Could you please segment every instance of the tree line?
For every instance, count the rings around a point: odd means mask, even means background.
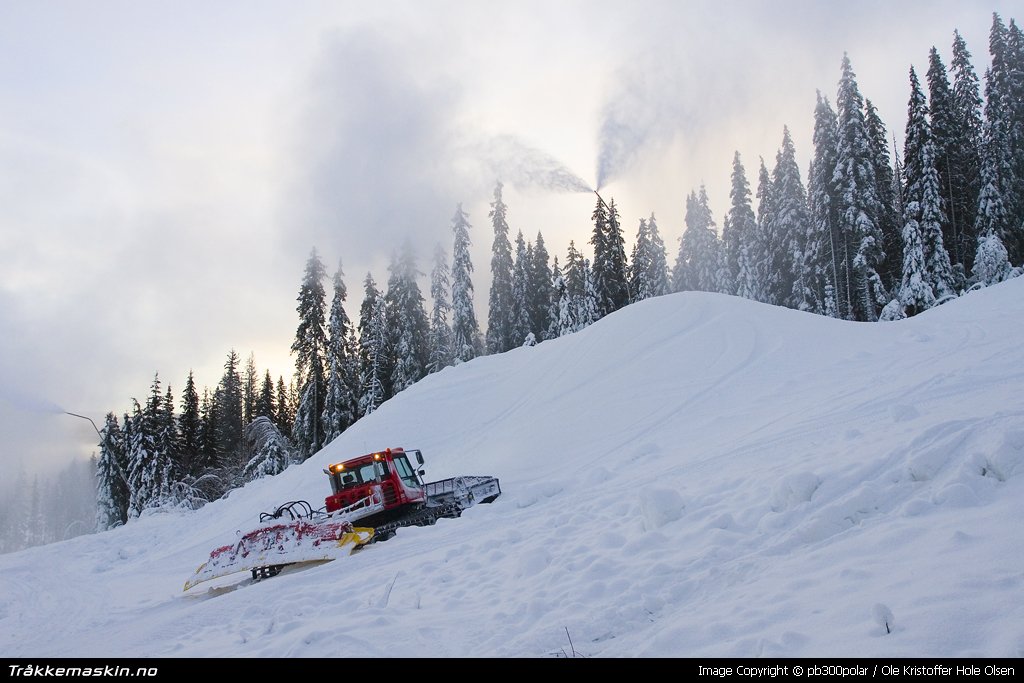
[[[102,435],[97,466],[100,529],[118,525],[148,509],[172,504],[196,507],[251,479],[273,474],[312,455],[382,403],[429,374],[485,354],[500,353],[576,332],[630,303],[682,290],[718,292],[850,321],[893,320],[911,316],[969,291],[1019,274],[1024,257],[1024,37],[1013,19],[1007,25],[995,14],[990,35],[991,66],[984,75],[984,97],[964,39],[955,30],[949,70],[935,47],[930,50],[924,86],[913,68],[909,72],[908,112],[902,156],[873,104],[861,94],[850,59],[844,54],[834,105],[819,91],[814,112],[813,156],[804,183],[787,126],[771,171],[761,159],[754,192],[738,151],[733,157],[729,206],[719,232],[703,186],[685,199],[685,225],[671,269],[655,215],[640,219],[629,258],[618,206],[598,197],[591,219],[592,261],[571,241],[563,262],[550,256],[541,233],[529,242],[519,230],[513,244],[502,183],[496,183],[488,216],[493,234],[486,332],[482,332],[475,313],[469,217],[459,204],[451,221],[452,251],[438,245],[432,258],[428,313],[415,252],[408,241],[392,256],[385,289],[367,272],[357,322],[346,314],[347,291],[341,261],[331,278],[331,300],[327,302],[327,270],[315,248],[307,259],[297,299],[298,325],[291,348],[296,368],[289,386],[265,373],[259,380],[252,357],[242,372],[236,352],[230,352],[220,384],[200,397],[190,373],[176,414],[172,392],[155,377],[144,405],[135,399],[120,421],[109,413]]]
[[[114,412],[108,413],[102,430],[96,467],[97,485],[97,528],[102,529],[114,527],[142,514],[146,509],[173,506],[193,508],[220,497],[231,489],[261,475],[261,467],[275,473],[286,466],[290,447],[281,435],[290,433],[296,404],[294,386],[286,386],[282,376],[274,383],[268,370],[260,374],[251,353],[243,370],[240,356],[233,348],[228,354],[221,379],[213,390],[204,387],[201,397],[191,371],[177,404],[170,384],[163,390],[159,374],[154,375],[145,400],[131,399],[131,409],[118,418]]]
[[[786,129],[771,172],[761,160],[757,181],[755,214],[749,181],[738,152],[734,155],[729,206],[719,238],[703,188],[687,197],[686,226],[672,273],[673,291],[697,290],[721,292],[838,318],[859,321],[891,320],[911,316],[972,289],[1011,278],[1024,260],[1024,39],[1014,20],[1007,26],[994,14],[989,46],[993,62],[985,75],[985,99],[963,37],[954,31],[951,68],[946,68],[936,47],[930,50],[925,87],[912,66],[909,72],[908,113],[902,157],[895,148],[890,156],[889,134],[874,105],[860,93],[849,57],[844,54],[835,107],[819,91],[814,114],[813,157],[803,185],[790,132]]]

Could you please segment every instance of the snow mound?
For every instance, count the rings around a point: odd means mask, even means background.
[[[1024,373],[1019,341],[1024,335],[1024,278],[985,289],[911,319],[880,325],[845,323],[710,293],[671,295],[633,305],[574,335],[446,369],[400,394],[304,464],[246,487],[195,513],[153,514],[117,530],[0,557],[0,650],[11,656],[315,656],[324,655],[543,656],[561,653],[568,628],[577,651],[589,656],[1020,656],[1024,651],[1024,550],[1018,529],[1024,512]],[[321,500],[328,491],[323,466],[386,446],[419,447],[427,458],[428,478],[480,473],[501,477],[503,497],[431,527],[401,529],[397,537],[339,562],[287,570],[273,580],[247,585],[244,577],[182,595],[182,583],[211,551],[255,524],[259,512],[289,499]]]

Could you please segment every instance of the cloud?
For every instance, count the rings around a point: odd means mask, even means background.
[[[326,37],[308,95],[296,150],[296,187],[292,199],[285,204],[288,241],[306,251],[315,244],[328,253],[341,253],[347,264],[380,264],[395,246],[410,237],[421,255],[429,253],[435,240],[449,241],[449,219],[457,202],[488,196],[496,179],[516,187],[562,192],[590,191],[588,184],[555,157],[511,134],[488,135],[462,120],[467,106],[468,93],[445,78],[443,66],[425,56],[431,43],[399,39],[396,33],[363,29],[337,30]]]
[[[303,252],[316,244],[329,253],[355,254],[355,261],[368,261],[410,236],[422,251],[441,235],[458,198],[459,184],[453,176],[454,152],[459,136],[456,121],[461,99],[459,88],[416,64],[416,53],[395,38],[365,28],[334,31],[327,35],[310,87],[296,147],[294,191],[284,206],[288,243],[297,243]]]

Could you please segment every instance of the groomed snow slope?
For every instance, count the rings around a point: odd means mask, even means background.
[[[453,655],[546,656],[568,648],[567,627],[577,650],[589,656],[697,655],[1024,656],[1024,282],[1022,277],[897,324],[850,324],[717,295],[682,293],[630,306],[576,335],[445,370],[402,393],[302,466],[252,485],[195,513],[154,514],[114,531],[0,557],[0,652],[10,656],[180,655],[195,656]],[[420,447],[427,458],[428,479],[463,473],[500,476],[503,497],[433,527],[401,529],[397,537],[354,556],[255,584],[180,592],[183,582],[210,551],[255,522],[258,512],[295,498],[321,501],[329,486],[321,470],[329,463],[388,446]],[[894,616],[891,635],[875,619],[886,607]]]

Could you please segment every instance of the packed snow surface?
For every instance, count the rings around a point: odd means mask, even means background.
[[[0,652],[7,656],[553,656],[574,650],[588,656],[1022,656],[1024,644],[1024,277],[968,296],[909,320],[885,324],[851,324],[709,293],[671,295],[630,306],[578,334],[447,369],[400,394],[304,464],[240,490],[196,513],[154,513],[116,530],[0,557]],[[321,469],[333,462],[394,445],[424,450],[429,480],[465,473],[500,476],[502,497],[431,527],[401,529],[395,538],[348,557],[251,584],[244,573],[182,593],[182,584],[210,552],[256,524],[259,512],[296,498],[321,501],[330,488]]]

